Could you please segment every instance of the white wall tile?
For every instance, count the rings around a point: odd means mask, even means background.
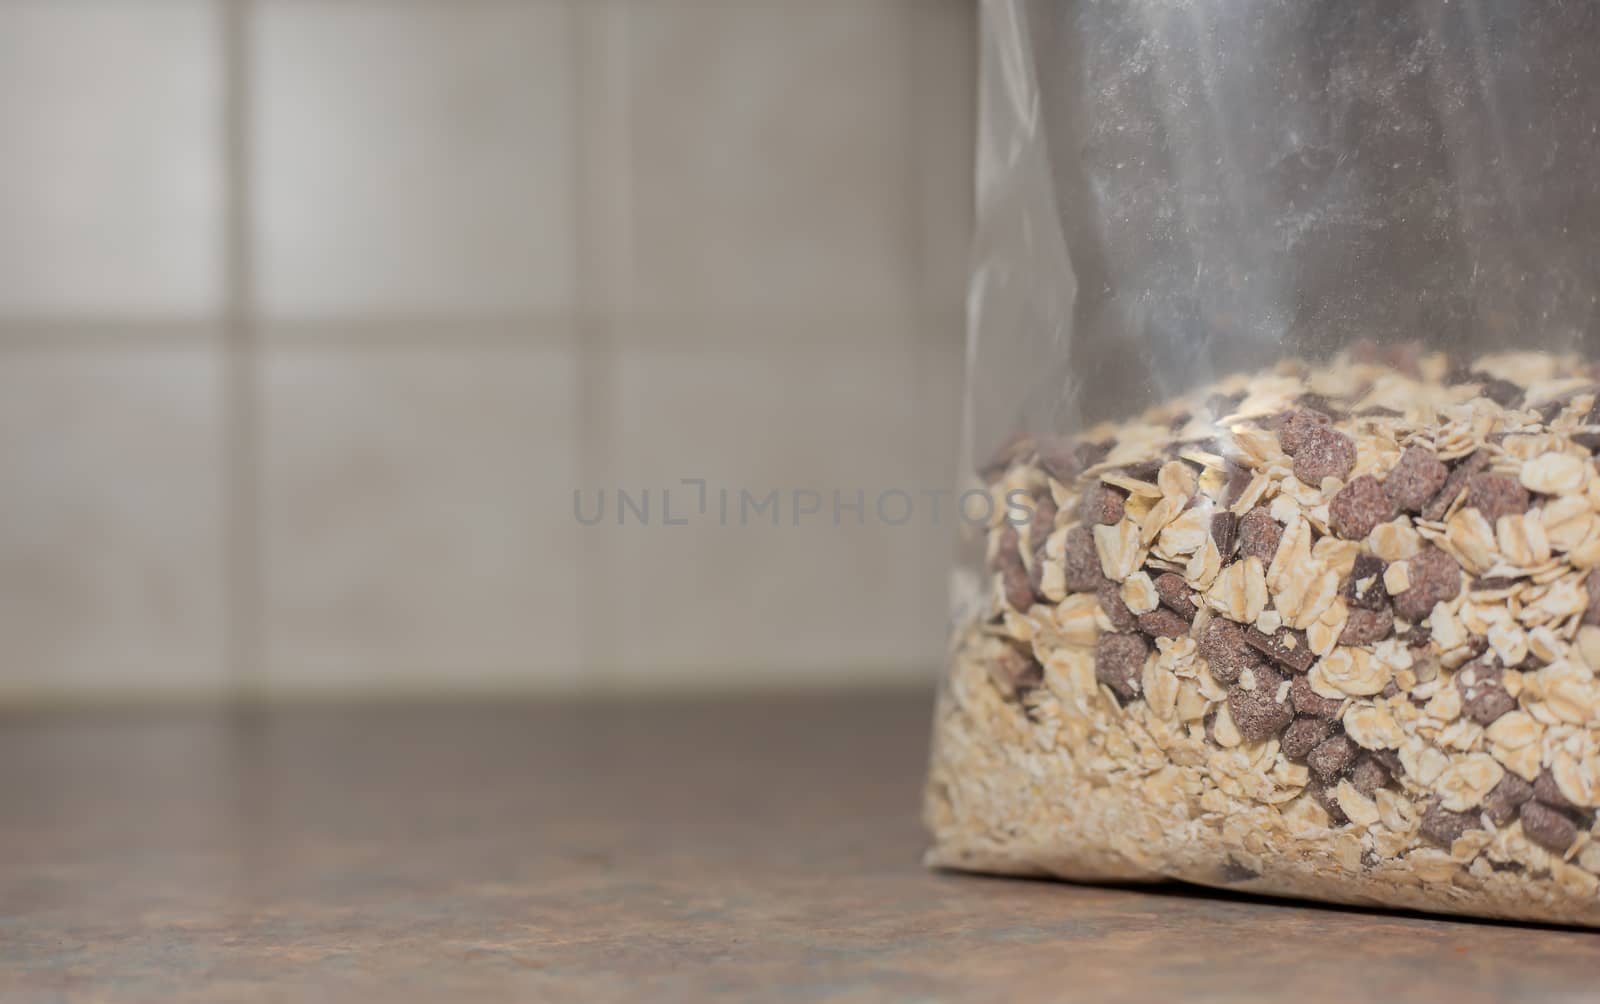
[[[901,308],[914,296],[916,195],[913,183],[910,4],[836,2],[793,3],[659,2],[636,0],[614,22],[626,38],[619,47],[626,81],[626,136],[632,181],[626,194],[631,224],[620,237],[618,289],[628,310],[696,314],[725,308],[799,310],[828,314]]]
[[[950,488],[959,431],[960,315],[970,225],[973,10],[962,0],[613,0],[603,8],[558,0],[255,0],[251,159],[260,333],[260,524],[263,663],[251,686],[274,694],[778,686],[932,678],[943,657],[945,583],[954,528],[932,526],[922,495],[911,525],[833,526],[827,494]],[[142,339],[142,349],[0,350],[0,652],[0,693],[215,692],[223,688],[225,401],[213,349]],[[183,316],[202,325],[221,305],[221,74],[216,6],[204,0],[0,0],[0,318],[102,316],[102,330]],[[581,477],[658,491],[692,475],[726,487],[785,491],[784,527],[578,527],[570,493]],[[576,205],[588,193],[591,309],[620,309],[602,381],[589,385],[568,332],[579,286]],[[576,427],[585,395],[608,431],[610,450],[582,460]],[[586,109],[577,109],[574,31],[580,9],[591,30]],[[794,488],[821,490],[825,513],[788,526]],[[546,334],[526,344],[524,313],[541,315]],[[594,656],[606,679],[582,676],[584,655]],[[578,178],[580,133],[592,161]]]
[[[78,350],[17,350],[0,353],[0,482],[4,496],[0,538],[0,698],[39,695],[218,693],[227,683],[222,651],[223,553],[219,367],[213,351],[202,347],[146,348],[130,352],[92,347]]]
[[[559,311],[571,304],[575,253],[572,34],[571,13],[563,3],[500,0],[442,3],[292,0],[262,0],[255,26],[258,214],[261,304],[271,316],[302,318],[357,314],[490,315],[521,311]]]
[[[794,342],[761,351],[652,349],[636,338],[615,357],[616,444],[608,459],[605,487],[654,490],[653,524],[617,526],[614,494],[606,523],[585,528],[585,534],[607,539],[613,564],[598,596],[611,626],[611,649],[601,657],[608,685],[619,688],[798,686],[933,678],[943,648],[943,567],[938,555],[949,527],[933,527],[922,489],[948,488],[930,475],[908,348],[837,350]],[[672,488],[675,516],[697,503],[695,490],[679,485],[679,478],[708,479],[707,513],[691,512],[689,526],[661,526],[660,490]],[[871,508],[887,488],[911,492],[918,510],[906,525],[886,525]],[[773,489],[780,491],[780,526],[772,527],[762,515],[741,526],[739,489],[760,498]],[[798,488],[820,491],[823,511],[794,527],[793,494]],[[852,501],[858,488],[867,494],[866,526],[849,510],[834,525],[833,491]],[[729,489],[729,525],[721,525],[720,488]]]
[[[513,689],[570,689],[578,685],[576,538],[570,491],[575,482],[575,360],[570,346],[465,348],[445,344],[437,348],[388,347],[355,351],[317,347],[268,349],[264,365],[263,501],[265,589],[265,688],[273,692]]]
[[[221,198],[219,42],[212,5],[204,2],[126,2],[122,0],[9,0],[0,6],[0,277],[0,311],[12,316],[195,315],[214,311],[219,302]]]

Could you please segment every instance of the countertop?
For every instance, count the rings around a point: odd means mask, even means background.
[[[687,702],[90,713],[0,716],[0,1001],[632,1000],[1251,1000],[1572,1000],[1600,994],[1600,934],[1297,905],[1170,887],[1102,888],[927,872],[920,864],[919,789],[931,709],[923,694]]]

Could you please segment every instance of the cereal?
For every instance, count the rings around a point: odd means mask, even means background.
[[[1419,621],[1428,615],[1436,604],[1454,599],[1460,594],[1462,576],[1460,568],[1448,554],[1436,547],[1426,547],[1418,554],[1405,562],[1407,588],[1393,597],[1395,613],[1411,621]]]
[[[1503,685],[1504,670],[1492,662],[1481,659],[1463,667],[1455,676],[1454,682],[1461,695],[1463,713],[1472,720],[1482,725],[1489,725],[1515,708],[1516,704]]]
[[[1064,565],[1066,588],[1072,592],[1095,591],[1104,579],[1092,532],[1084,526],[1076,526],[1068,530],[1065,540]]]
[[[1465,489],[1468,481],[1475,475],[1489,467],[1492,461],[1488,453],[1480,449],[1459,460],[1451,470],[1440,490],[1423,509],[1421,515],[1425,520],[1434,521],[1441,519]]]
[[[1239,733],[1246,741],[1257,742],[1269,738],[1284,729],[1293,718],[1293,712],[1288,700],[1283,678],[1268,668],[1261,667],[1242,675],[1237,684],[1229,691],[1227,705]]]
[[[1372,797],[1390,781],[1390,772],[1374,755],[1367,754],[1359,757],[1349,774],[1349,781],[1361,794]]]
[[[1538,801],[1526,801],[1520,807],[1520,817],[1524,834],[1536,844],[1558,854],[1563,853],[1571,846],[1577,835],[1576,825],[1567,816]]]
[[[1028,572],[1019,559],[1009,565],[1002,572],[1003,587],[1008,603],[1019,612],[1027,611],[1032,605],[1035,595]]]
[[[1145,633],[1158,638],[1180,638],[1188,635],[1190,622],[1170,609],[1162,607],[1156,609],[1138,616],[1138,628]]]
[[[1080,510],[1080,521],[1086,525],[1114,525],[1122,520],[1128,495],[1126,490],[1110,486],[1097,481],[1084,492]]]
[[[991,675],[997,687],[1012,700],[1019,701],[1028,693],[1043,682],[1043,669],[1032,656],[1010,646],[1006,646],[989,664]]]
[[[1134,634],[1107,634],[1101,637],[1096,647],[1094,666],[1095,677],[1124,700],[1131,700],[1138,692],[1145,660],[1150,651],[1149,645],[1141,636]]]
[[[1222,560],[1230,560],[1239,540],[1240,516],[1226,510],[1212,514],[1210,525],[1210,535]]]
[[[1240,518],[1237,529],[1239,557],[1255,557],[1265,565],[1269,565],[1276,554],[1284,530],[1264,506],[1252,509]]]
[[[1297,714],[1328,719],[1336,719],[1344,705],[1344,699],[1325,697],[1315,692],[1306,676],[1296,676],[1291,683],[1290,698],[1292,706]]]
[[[1353,479],[1335,495],[1330,504],[1330,524],[1335,533],[1347,539],[1363,539],[1378,525],[1395,518],[1398,514],[1396,506],[1377,479],[1370,475],[1363,475]]]
[[[1032,549],[1036,554],[1043,551],[1049,535],[1053,532],[1058,509],[1052,495],[1047,491],[1038,491],[1033,496],[1034,514],[1029,524],[1029,538]]]
[[[1476,509],[1492,524],[1502,516],[1515,515],[1526,512],[1530,504],[1530,493],[1515,479],[1502,475],[1485,473],[1473,476],[1467,483],[1467,507]]]
[[[1353,766],[1361,748],[1347,736],[1340,734],[1330,736],[1316,745],[1307,756],[1307,764],[1314,775],[1325,783],[1330,783],[1342,776]]]
[[[1420,512],[1428,502],[1443,487],[1449,471],[1431,450],[1420,446],[1410,446],[1405,449],[1395,466],[1384,479],[1383,485],[1393,504],[1403,511],[1415,513]]]
[[[1553,773],[1549,767],[1542,770],[1533,783],[1532,789],[1533,797],[1543,804],[1559,810],[1573,811],[1579,808],[1562,793]]]
[[[1352,646],[1370,645],[1386,638],[1393,632],[1394,616],[1391,610],[1387,607],[1377,610],[1372,610],[1358,607],[1350,610],[1344,631],[1340,635],[1338,641],[1339,645]]]
[[[1264,666],[1265,662],[1246,640],[1245,629],[1234,622],[1223,618],[1214,618],[1206,626],[1199,641],[1199,654],[1208,664],[1211,675],[1223,683],[1231,683],[1237,680],[1242,671],[1256,669]]]
[[[1101,578],[1095,592],[1095,595],[1110,624],[1113,631],[1126,633],[1137,630],[1138,624],[1137,615],[1131,611],[1123,598],[1122,590],[1116,583]]]
[[[1279,665],[1295,673],[1304,673],[1310,668],[1313,658],[1305,633],[1288,628],[1280,628],[1271,636],[1253,627],[1245,630],[1244,637],[1246,643]]]
[[[1277,428],[1278,440],[1283,450],[1292,456],[1304,446],[1313,432],[1324,429],[1331,424],[1331,418],[1323,412],[1309,408],[1299,408],[1289,413]]]
[[[1019,541],[1016,529],[1007,523],[1000,539],[1000,548],[996,554],[993,566],[1000,575],[1003,590],[1008,604],[1019,612],[1025,612],[1032,606],[1035,596],[1032,580],[1019,551]]]
[[[1390,596],[1385,584],[1384,577],[1387,567],[1384,561],[1372,555],[1362,554],[1355,559],[1341,594],[1349,606],[1375,611],[1390,609]]]
[[[1319,486],[1324,478],[1346,479],[1356,463],[1356,446],[1349,436],[1327,427],[1317,427],[1308,430],[1294,455],[1293,473],[1305,484]]]
[[[1430,803],[1422,815],[1420,831],[1423,835],[1436,843],[1448,848],[1468,830],[1478,828],[1478,819],[1475,815],[1446,810],[1435,800]]]
[[[1332,726],[1327,720],[1319,718],[1296,718],[1285,730],[1280,740],[1280,749],[1285,756],[1296,761],[1304,760],[1314,747],[1329,736]]]
[[[1532,787],[1528,782],[1515,774],[1507,772],[1483,800],[1483,811],[1492,823],[1500,827],[1506,826],[1517,817],[1520,806],[1534,796]]]
[[[1197,612],[1197,608],[1191,598],[1191,591],[1182,576],[1172,572],[1166,572],[1158,576],[1154,581],[1154,587],[1162,604],[1187,621],[1192,621]]]
[[[1480,393],[1485,397],[1507,408],[1515,407],[1521,402],[1524,396],[1522,389],[1511,381],[1482,374],[1473,374],[1482,381]]]
[[[1391,370],[1381,354],[1230,378],[1124,424],[1104,423],[1078,439],[1011,440],[984,469],[991,500],[1021,489],[1033,499],[1031,519],[1015,526],[996,515],[987,528],[985,592],[956,642],[927,796],[935,864],[1112,879],[1176,878],[1205,883],[1248,871],[1256,888],[1292,895],[1600,925],[1600,598],[1600,403],[1588,369],[1521,352],[1486,357],[1472,371],[1423,354]]]

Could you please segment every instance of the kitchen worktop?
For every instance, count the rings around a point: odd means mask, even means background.
[[[669,1000],[1202,999],[1569,1000],[1600,992],[1600,934],[1295,905],[1170,887],[1108,889],[925,872],[917,807],[930,710],[923,694],[684,702],[292,709],[268,712],[132,711],[0,716],[0,1000]]]

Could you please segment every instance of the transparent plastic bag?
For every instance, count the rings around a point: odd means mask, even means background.
[[[1600,63],[1600,12],[1590,5],[1368,0],[986,1],[983,7],[977,234],[971,290],[964,466],[988,495],[988,525],[968,532],[955,582],[951,668],[940,695],[925,810],[933,865],[1091,880],[1166,879],[1341,902],[1586,924],[1600,924],[1600,484],[1600,359],[1592,336],[1600,307]]]

